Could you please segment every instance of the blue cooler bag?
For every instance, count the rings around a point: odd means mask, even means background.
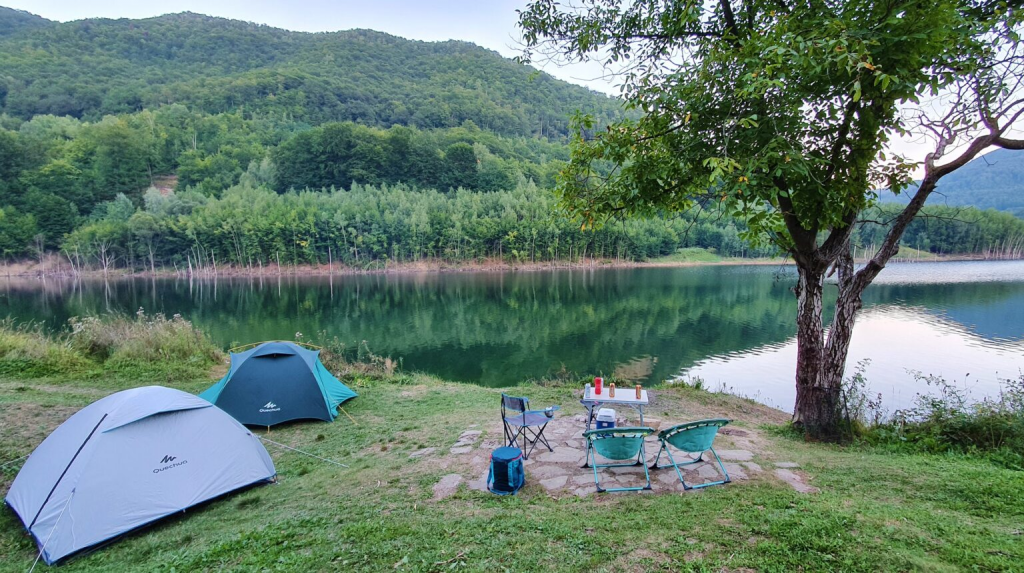
[[[525,479],[522,452],[519,448],[511,447],[501,447],[493,451],[491,459],[487,485],[490,492],[500,495],[509,495],[514,494],[524,485]]]

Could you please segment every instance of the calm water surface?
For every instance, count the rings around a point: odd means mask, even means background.
[[[141,307],[148,312],[179,313],[195,322],[222,345],[272,339],[293,339],[297,331],[308,337],[337,336],[352,349],[364,344],[372,353],[400,358],[404,369],[427,371],[448,379],[497,386],[547,376],[559,370],[611,374],[643,382],[698,376],[713,386],[721,386],[788,410],[793,402],[795,271],[787,266],[720,266],[716,267],[573,270],[521,272],[305,277],[234,278],[213,280],[141,279],[68,281],[0,279],[0,314],[62,328],[69,317],[110,312],[131,314]],[[1024,262],[916,263],[890,266],[866,293],[865,306],[854,335],[849,364],[870,358],[865,374],[873,391],[882,393],[889,408],[907,406],[924,387],[911,372],[940,375],[968,386],[976,397],[998,393],[1000,379],[1019,376],[1024,364]]]

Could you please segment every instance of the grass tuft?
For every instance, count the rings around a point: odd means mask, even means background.
[[[716,263],[725,260],[714,249],[697,247],[688,247],[678,249],[675,253],[661,257],[652,259],[651,262],[658,263]]]
[[[50,333],[37,324],[18,324],[10,320],[0,321],[0,376],[11,378],[77,378],[92,371],[105,371],[128,377],[158,374],[160,381],[171,382],[205,375],[212,365],[223,358],[223,352],[188,321],[178,315],[168,318],[161,315],[148,316],[140,309],[134,318],[114,316],[74,318],[69,320],[70,331]]]
[[[140,308],[134,318],[115,316],[72,318],[69,322],[71,329],[68,339],[71,347],[92,359],[102,363],[109,370],[127,372],[154,370],[166,370],[169,365],[174,370],[195,370],[204,371],[221,359],[223,353],[210,339],[189,321],[176,314],[169,319],[161,314],[149,316]]]
[[[65,375],[87,371],[91,365],[90,361],[72,348],[66,336],[50,336],[38,324],[17,324],[8,319],[0,322],[0,375],[16,378],[26,378]]]
[[[146,361],[193,360],[197,359],[210,363],[218,360],[222,353],[206,336],[189,321],[176,314],[169,319],[160,313],[149,317],[140,307],[134,319],[118,316],[74,318],[70,319],[71,331],[70,337],[71,345],[89,356],[103,360],[135,360]]]

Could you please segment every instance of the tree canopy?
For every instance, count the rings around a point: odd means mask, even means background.
[[[681,2],[585,0],[564,6],[555,0],[536,0],[520,13],[528,61],[539,54],[567,59],[600,58],[618,74],[626,102],[644,115],[599,129],[589,117],[577,116],[572,160],[560,180],[563,203],[589,225],[613,216],[709,208],[743,218],[751,232],[745,237],[755,244],[770,241],[790,254],[799,268],[795,421],[819,437],[835,437],[841,409],[839,390],[861,293],[899,248],[900,239],[939,181],[991,146],[1024,149],[1024,141],[1009,138],[1024,109],[1024,59],[1020,47],[1021,12],[1018,3],[999,0],[830,0],[807,2],[780,0],[685,0]],[[863,270],[854,271],[851,240],[859,215],[876,200],[876,188],[906,189],[915,162],[886,150],[891,137],[918,126],[935,139],[935,151],[924,159],[926,175],[909,204],[895,217],[884,239]],[[825,332],[822,315],[823,280],[831,268],[838,273],[839,296],[830,330]],[[953,98],[935,103],[936,113],[903,114],[905,107],[946,93]],[[953,155],[958,144],[967,148]]]
[[[770,1],[724,2],[581,2],[581,9],[561,11],[553,0],[534,2],[520,15],[528,46],[527,57],[550,48],[568,58],[602,57],[610,64],[623,63],[622,90],[630,105],[644,113],[639,120],[622,120],[595,134],[593,119],[579,116],[572,162],[564,178],[563,195],[569,207],[588,220],[621,213],[646,214],[662,209],[680,210],[699,205],[739,213],[751,223],[751,239],[768,238],[790,251],[795,243],[812,244],[821,232],[849,226],[879,188],[905,189],[912,166],[907,159],[883,152],[889,137],[906,128],[899,104],[937,93],[999,49],[1000,36],[990,34],[1000,3],[888,1],[782,2]],[[619,166],[606,178],[593,168],[601,160]]]

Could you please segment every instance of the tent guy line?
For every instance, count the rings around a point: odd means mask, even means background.
[[[28,572],[29,573],[33,573],[35,568],[43,554],[46,546],[57,527],[67,508],[70,504],[77,490],[72,488],[71,493],[63,507],[58,517],[46,539],[40,547],[39,551]]]
[[[329,459],[318,456],[314,454],[273,441],[262,436],[256,435],[261,441],[282,447],[296,452],[305,455],[312,457],[325,462],[345,468],[349,468],[349,466]]]
[[[3,468],[18,462],[27,458],[31,454],[26,454],[18,458],[10,460],[1,464],[0,463],[0,468]]]

